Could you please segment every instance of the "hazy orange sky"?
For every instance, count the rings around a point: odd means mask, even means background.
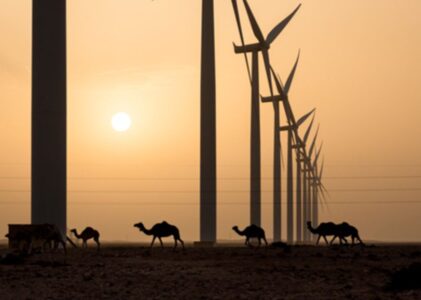
[[[199,99],[201,0],[164,1],[112,0],[70,0],[68,6],[68,226],[81,228],[90,225],[100,230],[104,240],[150,240],[132,228],[133,223],[142,221],[148,226],[164,219],[178,225],[185,240],[199,239]],[[297,52],[301,48],[301,60],[289,97],[297,117],[316,106],[321,138],[324,142],[325,170],[325,185],[331,192],[329,209],[321,212],[320,220],[347,221],[357,226],[363,239],[395,241],[421,241],[421,213],[421,88],[421,2],[417,0],[326,1],[304,0],[302,8],[271,48],[272,65],[286,78]],[[0,0],[0,237],[6,233],[8,223],[30,222],[30,205],[31,1],[27,0]],[[231,230],[232,225],[248,226],[250,91],[243,57],[234,54],[232,42],[240,42],[230,1],[215,1],[217,73],[218,192],[218,239],[238,238]],[[272,136],[273,110],[271,104],[262,104],[261,110],[263,198],[263,224],[268,236],[272,236]],[[265,35],[279,21],[292,11],[299,2],[287,0],[249,0]],[[111,116],[118,111],[128,112],[133,120],[133,127],[123,134],[111,129]],[[247,21],[243,18],[247,41],[255,42]],[[266,81],[261,73],[262,93],[267,93]],[[342,177],[389,176],[394,178],[344,178]],[[386,188],[402,191],[377,191]]]

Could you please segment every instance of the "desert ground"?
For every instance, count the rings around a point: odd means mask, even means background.
[[[421,299],[421,289],[397,289],[390,288],[393,274],[404,267],[421,263],[421,245],[383,245],[377,244],[360,247],[293,246],[289,250],[268,248],[247,248],[240,244],[225,244],[210,248],[195,247],[191,244],[187,246],[185,252],[179,249],[175,253],[170,246],[171,241],[166,241],[167,248],[163,249],[157,246],[150,251],[146,244],[104,244],[99,254],[95,248],[83,249],[69,249],[66,256],[60,251],[53,253],[34,254],[17,263],[9,264],[0,264],[0,299],[217,299]],[[9,251],[4,244],[0,250],[2,256]],[[421,276],[416,279],[419,288]]]

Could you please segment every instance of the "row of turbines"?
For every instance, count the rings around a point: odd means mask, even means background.
[[[251,108],[250,169],[250,222],[260,226],[261,222],[261,160],[260,121],[260,103],[272,103],[274,111],[273,188],[273,241],[281,241],[282,217],[281,205],[282,201],[281,132],[286,132],[287,136],[287,180],[286,189],[287,216],[286,225],[287,239],[288,243],[310,241],[311,237],[304,224],[309,221],[317,225],[318,219],[320,200],[324,200],[325,188],[321,181],[323,172],[323,161],[319,169],[319,159],[323,144],[315,151],[318,132],[318,128],[309,147],[307,147],[309,135],[313,125],[315,108],[297,120],[293,112],[289,96],[289,91],[298,65],[300,52],[287,79],[284,84],[271,65],[269,51],[271,45],[285,28],[300,8],[301,4],[290,14],[273,28],[265,38],[247,0],[242,0],[253,32],[257,42],[249,45],[245,42],[238,4],[236,0],[232,0],[233,8],[241,42],[240,46],[234,45],[234,53],[244,55],[251,88]],[[262,56],[270,92],[269,96],[264,97],[260,95],[259,72],[259,52]],[[299,129],[304,122],[313,115],[304,136],[300,136]],[[281,105],[284,109],[286,118],[285,124],[281,123],[280,113]],[[295,206],[294,203],[294,162],[296,171]],[[251,54],[251,69],[249,62],[248,54]],[[295,239],[294,236],[294,209],[295,213]],[[274,92],[273,81],[276,88]]]
[[[289,91],[298,63],[298,58],[285,84],[281,80],[276,74],[270,63],[269,50],[270,46],[298,11],[299,6],[264,38],[247,0],[243,1],[253,32],[259,42],[245,45],[237,0],[232,0],[236,20],[240,34],[241,46],[234,46],[235,53],[244,54],[251,86],[251,139],[250,222],[260,226],[261,220],[260,128],[260,101],[273,104],[274,110],[274,168],[273,172],[274,224],[274,240],[281,240],[281,132],[287,132],[288,139],[287,180],[287,241],[293,242],[294,216],[293,169],[295,153],[296,175],[295,211],[296,215],[296,242],[307,241],[311,238],[303,226],[307,219],[318,224],[319,191],[324,199],[324,187],[321,181],[323,170],[323,163],[319,166],[321,147],[315,151],[317,134],[307,148],[307,144],[314,117],[302,138],[299,134],[299,127],[315,112],[313,110],[296,121],[288,96]],[[66,33],[66,0],[32,0],[32,98],[31,187],[31,218],[33,224],[53,223],[64,233],[66,228],[67,192],[66,180],[67,154],[67,124]],[[207,243],[216,242],[217,206],[216,163],[216,105],[214,0],[202,0],[202,13],[200,119],[200,241]],[[271,96],[261,98],[259,86],[259,52],[263,57]],[[280,103],[286,114],[286,123],[282,124],[280,118]],[[251,52],[252,58],[251,70],[248,56]],[[273,79],[277,93],[273,91]]]

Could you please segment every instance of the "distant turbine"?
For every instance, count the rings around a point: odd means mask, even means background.
[[[291,146],[296,149],[296,241],[300,244],[303,240],[303,224],[303,213],[302,180],[302,158],[305,154],[302,153],[302,149],[305,148],[304,142],[298,139],[296,139],[295,145]],[[314,109],[299,119],[297,123],[298,127],[312,114],[314,113],[315,109]]]
[[[319,130],[319,126],[318,126],[309,150],[308,156],[306,157],[307,163],[306,161],[305,171],[307,174],[307,197],[305,203],[305,207],[304,211],[305,215],[305,222],[311,221],[312,219],[312,204],[313,200],[312,199],[314,194],[313,193],[313,183],[314,171],[312,167],[312,155],[315,148]],[[306,232],[305,241],[309,241],[311,240],[311,236],[309,231],[307,230]]]
[[[321,178],[320,174],[318,174],[318,161],[323,145],[323,143],[322,143],[316,153],[316,155],[313,164],[312,162],[312,167],[314,171],[313,179],[312,182],[313,188],[312,217],[311,219],[313,226],[317,227],[318,225],[319,203],[318,195],[319,191],[319,182]]]
[[[302,193],[303,213],[302,211],[303,221],[302,225],[303,233],[303,241],[307,241],[309,235],[307,230],[305,230],[308,216],[307,208],[308,198],[308,171],[309,167],[307,165],[309,160],[307,159],[306,148],[308,138],[314,122],[314,115],[306,131],[301,145],[300,146],[303,152],[298,159],[299,164],[300,162],[303,177],[302,180]]]
[[[263,97],[261,102],[273,102],[274,105],[277,105],[278,101],[282,101],[288,122],[288,126],[280,126],[280,123],[276,128],[276,132],[285,130],[288,131],[288,146],[287,151],[288,155],[287,164],[287,239],[288,243],[293,243],[293,230],[294,226],[293,221],[293,209],[294,205],[293,200],[293,170],[292,155],[293,149],[292,142],[293,140],[300,141],[298,133],[298,127],[315,111],[313,110],[304,116],[297,122],[292,111],[288,95],[296,70],[298,64],[300,53],[299,53],[296,61],[290,73],[284,86],[282,85],[282,81],[276,75],[272,68],[272,73],[274,77],[276,86],[279,94],[272,97]],[[274,224],[277,224],[276,219],[277,215],[274,213]],[[278,180],[274,180],[274,184],[275,186]],[[277,167],[274,164],[274,173]],[[274,199],[276,199],[276,193],[274,193]],[[275,142],[277,137],[275,133]],[[301,191],[297,191],[299,195]]]
[[[31,218],[33,224],[51,223],[56,225],[61,231],[64,236],[66,232],[66,92],[66,0],[32,0],[32,7],[32,135],[31,168]]]
[[[250,202],[250,224],[261,225],[261,191],[260,140],[260,117],[259,94],[259,68],[258,53],[261,52],[264,60],[271,95],[273,95],[272,81],[270,68],[269,49],[272,43],[283,30],[298,10],[300,5],[286,18],[277,25],[272,30],[265,39],[249,5],[247,0],[243,0],[249,20],[251,24],[253,32],[259,43],[245,45],[243,33],[236,0],[232,0],[233,7],[240,35],[242,45],[238,46],[234,44],[234,51],[238,54],[240,53],[245,55],[248,73],[250,78],[252,88],[251,93],[251,147]],[[248,63],[247,53],[252,53],[252,70],[250,75],[250,69]]]

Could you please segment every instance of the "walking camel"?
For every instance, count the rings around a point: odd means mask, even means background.
[[[336,238],[340,238],[339,239],[340,244],[344,243],[347,244],[346,236],[347,237],[351,236],[352,240],[352,245],[354,245],[356,239],[361,243],[359,244],[365,245],[362,241],[359,236],[358,231],[355,227],[348,224],[348,223],[344,222],[340,224],[336,224],[332,222],[320,223],[317,228],[313,228],[310,221],[308,221],[307,224],[308,229],[314,234],[319,234],[316,244],[317,246],[321,237],[323,237],[326,243],[332,245],[332,244]],[[333,236],[332,240],[328,243],[326,236]]]
[[[336,236],[337,231],[336,224],[332,222],[322,223],[321,222],[317,228],[313,228],[310,221],[307,222],[307,227],[310,231],[310,232],[314,234],[318,234],[318,239],[317,237],[316,245],[318,245],[321,237],[323,237],[327,245],[329,245],[329,243],[326,237],[329,236]],[[342,239],[340,237],[340,243],[342,243]]]
[[[183,240],[180,238],[180,234],[178,228],[175,226],[170,224],[165,221],[163,221],[163,222],[155,224],[151,229],[146,229],[143,224],[141,222],[133,225],[137,228],[142,232],[143,232],[147,235],[152,235],[153,237],[150,247],[151,248],[152,248],[156,238],[160,241],[161,247],[163,247],[163,243],[161,238],[164,237],[173,236],[175,244],[174,245],[174,251],[177,247],[178,243],[178,241],[181,243],[183,250],[185,249]]]
[[[15,232],[12,232],[5,235],[8,239],[16,242],[19,248],[24,244],[24,248],[22,251],[28,253],[26,254],[31,254],[33,250],[34,242],[38,241],[42,241],[42,250],[46,251],[46,246],[49,245],[51,249],[51,244],[54,243],[54,250],[56,250],[60,244],[62,245],[65,255],[67,252],[66,243],[59,229],[53,224],[38,224],[34,225],[25,225]]]
[[[267,247],[268,244],[265,235],[265,231],[260,227],[256,225],[252,224],[244,229],[243,231],[239,230],[238,226],[235,226],[232,228],[238,235],[246,237],[245,244],[247,246],[253,247],[252,246],[250,242],[250,238],[257,238],[258,240],[258,245],[260,248],[261,244],[261,240],[263,239]]]
[[[87,226],[80,234],[78,234],[77,229],[71,229],[71,231],[75,236],[78,239],[82,239],[82,248],[87,248],[87,241],[90,239],[94,239],[97,245],[97,249],[99,250],[100,248],[100,244],[99,239],[100,235],[99,232],[91,227]]]
[[[355,245],[355,240],[358,240],[361,245],[365,245],[359,236],[359,234],[357,228],[345,222],[342,223],[337,225],[337,235],[332,239],[331,243],[338,237],[340,240],[343,239],[346,245],[348,243],[346,239],[346,237],[351,237],[352,241],[352,245]]]

